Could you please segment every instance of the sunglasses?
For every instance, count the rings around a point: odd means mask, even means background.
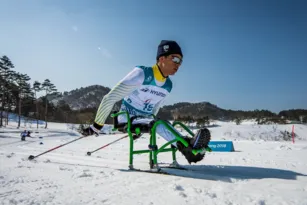
[[[183,60],[180,58],[176,56],[171,56],[171,60],[175,63],[177,64],[181,64]]]

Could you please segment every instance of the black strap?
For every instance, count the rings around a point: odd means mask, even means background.
[[[134,132],[135,132],[135,129],[138,128],[144,133],[145,132],[150,132],[150,131],[156,120],[156,119],[152,118],[154,119],[148,124],[133,124],[133,121],[137,119],[143,119],[148,118],[148,116],[136,115],[135,115],[130,118],[131,126],[131,131]],[[125,132],[127,129],[128,124],[127,123],[123,123],[119,124],[118,121],[117,116],[113,118],[113,123],[114,127],[120,131]],[[115,114],[119,112],[120,111],[112,111],[112,114]]]

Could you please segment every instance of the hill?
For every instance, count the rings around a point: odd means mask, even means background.
[[[221,108],[216,105],[209,102],[200,102],[196,103],[184,102],[180,102],[172,105],[166,105],[161,108],[157,116],[163,119],[173,120],[173,119],[189,121],[214,119],[217,120],[251,119],[270,118],[270,119],[274,118],[275,121],[280,121],[281,116],[287,118],[285,119],[299,120],[300,116],[304,116],[303,121],[307,121],[307,110],[302,109],[282,111],[279,113],[274,113],[268,110],[254,110],[250,111],[236,110],[228,110]],[[71,111],[79,114],[83,112],[87,112],[86,117],[87,118],[94,115],[102,99],[110,90],[110,88],[99,85],[91,85],[93,86],[83,87],[67,92],[61,93],[57,92],[50,94],[47,98],[54,106],[60,107],[64,104],[68,105]],[[117,102],[114,109],[118,110],[120,106],[120,102]],[[80,121],[88,120],[89,119],[84,119]]]
[[[64,101],[73,110],[79,110],[89,108],[94,108],[98,107],[104,95],[106,95],[110,90],[110,88],[99,85],[93,85],[91,86],[78,88],[74,90],[68,92],[58,93],[58,92],[48,95],[48,100],[52,102],[56,106],[60,101]]]

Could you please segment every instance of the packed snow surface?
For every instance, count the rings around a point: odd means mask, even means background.
[[[56,204],[74,205],[83,204],[140,204],[149,205],[172,204],[176,205],[185,204],[240,204],[244,205],[249,204],[265,205],[270,204],[297,204],[302,205],[307,204],[307,126],[302,124],[294,124],[295,142],[282,139],[283,133],[292,132],[293,125],[258,125],[251,121],[245,121],[240,126],[232,122],[220,122],[216,121],[209,128],[212,134],[212,140],[233,140],[235,152],[214,152],[206,153],[205,159],[198,163],[189,165],[181,153],[177,152],[178,163],[191,170],[163,169],[172,175],[166,175],[128,171],[129,149],[129,140],[125,138],[98,151],[89,156],[85,153],[94,150],[123,136],[123,133],[110,133],[110,127],[105,128],[105,134],[83,138],[53,151],[40,156],[31,161],[27,160],[29,155],[36,155],[80,137],[73,125],[57,123],[48,123],[48,129],[44,129],[42,124],[38,130],[35,124],[23,126],[18,130],[13,121],[7,126],[0,129],[0,204]],[[134,168],[149,169],[148,154],[134,155]],[[149,135],[145,134],[135,142],[135,149],[148,149]],[[158,154],[158,160],[161,166],[166,165],[172,162],[171,152]],[[20,134],[24,129],[31,130],[33,138],[27,138],[25,142],[20,140]],[[166,141],[158,135],[158,144],[162,145]]]

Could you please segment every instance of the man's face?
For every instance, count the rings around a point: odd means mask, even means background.
[[[178,70],[182,62],[182,56],[178,54],[172,54],[168,56],[161,56],[159,60],[161,64],[161,70],[165,76],[172,75],[174,75]]]

